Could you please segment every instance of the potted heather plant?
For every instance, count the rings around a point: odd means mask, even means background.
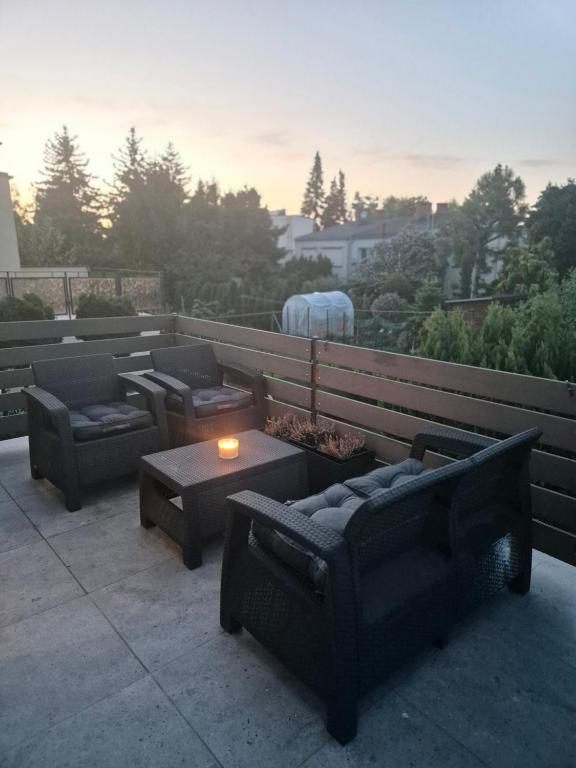
[[[365,473],[374,467],[374,452],[366,449],[364,438],[357,433],[351,432],[340,433],[332,426],[319,425],[307,420],[303,420],[291,412],[279,417],[268,418],[265,428],[266,433],[279,439],[285,440],[305,450],[307,454],[309,490],[312,494],[325,490],[328,486]]]

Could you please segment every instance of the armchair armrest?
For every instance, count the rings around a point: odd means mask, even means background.
[[[236,363],[218,363],[221,369],[223,374],[229,374],[239,382],[252,389],[254,396],[258,403],[264,401],[264,379],[261,372]]]
[[[243,491],[230,496],[227,501],[229,518],[239,515],[249,518],[268,528],[272,528],[286,535],[299,544],[329,563],[342,555],[343,551],[347,551],[347,544],[343,537],[335,531],[320,525],[302,514],[279,502],[252,491]]]
[[[39,387],[36,386],[32,387],[28,387],[23,390],[26,397],[31,408],[35,406],[40,409],[44,417],[53,427],[59,435],[62,440],[66,440],[72,443],[72,432],[68,407],[61,401],[51,393]]]
[[[439,429],[418,433],[414,438],[410,453],[411,458],[422,460],[427,450],[437,450],[455,454],[459,459],[469,457],[481,450],[492,445],[494,441],[479,435],[458,433],[445,429]]]
[[[129,390],[133,390],[145,396],[147,401],[148,406],[153,416],[154,422],[159,428],[161,435],[161,446],[163,449],[168,447],[168,431],[165,408],[165,391],[161,386],[138,375],[129,373],[118,374],[119,380],[124,389],[125,393]]]
[[[182,398],[184,406],[184,410],[187,418],[194,418],[194,409],[191,389],[183,382],[167,374],[157,371],[151,371],[144,374],[145,378],[158,385],[169,393],[174,394]]]

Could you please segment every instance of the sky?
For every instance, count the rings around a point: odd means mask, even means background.
[[[90,171],[105,181],[112,181],[112,156],[133,124],[151,153],[159,152],[172,140],[189,168],[192,185],[200,178],[216,178],[224,190],[255,185],[267,206],[297,213],[314,153],[320,150],[327,185],[340,168],[346,173],[348,189],[379,196],[424,194],[433,202],[464,198],[480,175],[499,162],[510,165],[526,181],[528,201],[533,202],[549,181],[560,183],[576,175],[576,0],[289,0],[59,0],[0,0],[0,169],[9,172],[25,197],[39,176],[45,141],[65,123],[90,160]]]

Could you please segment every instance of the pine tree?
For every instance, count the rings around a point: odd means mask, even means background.
[[[338,184],[335,177],[331,182],[329,192],[325,199],[324,207],[321,215],[320,222],[323,229],[333,226],[340,223],[340,194]]]
[[[131,127],[123,145],[117,156],[113,156],[115,177],[115,185],[121,196],[125,196],[126,191],[133,191],[136,187],[144,182],[148,162],[146,153],[142,146],[142,138],[137,137],[135,127]]]
[[[348,217],[346,184],[345,175],[342,170],[339,170],[338,179],[338,219],[339,223],[344,223]]]
[[[94,186],[94,177],[88,172],[88,161],[78,147],[76,136],[70,136],[67,127],[63,126],[62,132],[58,133],[46,143],[44,158],[45,169],[41,172],[44,179],[37,186],[34,215],[34,224],[44,225],[48,223],[58,231],[64,239],[71,264],[89,262],[101,246],[101,229],[100,225],[101,205],[100,197]]]
[[[160,156],[160,166],[168,175],[170,181],[183,189],[186,189],[189,181],[187,170],[181,159],[180,155],[174,146],[172,142],[169,142],[164,153]]]
[[[324,207],[325,200],[323,184],[323,174],[321,157],[317,150],[306,187],[301,208],[302,215],[310,217],[314,221],[316,228],[320,228],[322,212]]]

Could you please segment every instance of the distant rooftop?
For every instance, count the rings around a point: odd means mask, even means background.
[[[330,227],[295,238],[297,242],[310,241],[381,239],[398,235],[406,226],[411,226],[419,230],[424,231],[430,227],[430,216],[425,216],[417,219],[410,217],[387,218],[386,216],[374,216],[364,221],[352,221]]]

